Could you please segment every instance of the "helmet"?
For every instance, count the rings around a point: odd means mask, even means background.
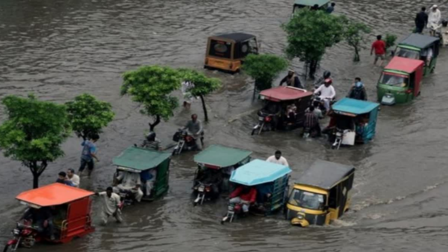
[[[332,80],[329,78],[328,78],[324,80],[324,84],[332,84]]]
[[[329,78],[331,76],[331,72],[329,71],[324,71],[323,76],[325,79]]]
[[[146,140],[149,141],[155,141],[156,135],[156,133],[154,132],[149,132],[146,136]]]

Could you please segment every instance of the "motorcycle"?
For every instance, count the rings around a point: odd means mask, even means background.
[[[341,145],[344,132],[342,129],[336,128],[335,136],[335,140],[333,144],[332,145],[332,149],[339,149]]]
[[[251,135],[254,135],[256,132],[259,136],[260,135],[264,128],[267,127],[269,131],[270,130],[272,129],[272,124],[271,126],[272,119],[273,119],[271,114],[268,114],[262,111],[260,111],[257,113],[259,119],[257,124],[253,127]]]
[[[173,141],[177,142],[177,144],[174,149],[173,151],[173,155],[178,155],[182,153],[182,152],[186,150],[188,151],[195,150],[199,149],[196,143],[196,139],[185,130],[184,129],[180,129],[174,134],[173,139]],[[203,137],[201,136],[200,140],[203,145]]]
[[[16,228],[12,230],[12,235],[13,233],[14,238],[8,241],[4,248],[3,252],[16,251],[19,246],[26,248],[30,248],[34,246],[36,242],[40,242],[43,238],[37,228],[32,226],[30,221],[24,220],[23,223],[18,222]]]
[[[228,210],[225,216],[222,218],[221,223],[222,224],[223,224],[228,221],[230,224],[234,219],[235,217],[242,214],[243,213],[242,208],[242,204],[229,204],[228,206]]]
[[[193,204],[194,206],[201,205],[203,204],[204,200],[211,200],[213,192],[212,191],[212,185],[214,184],[205,184],[200,181],[197,181],[197,185],[193,188],[195,193],[196,192],[197,192],[197,196],[193,202]]]

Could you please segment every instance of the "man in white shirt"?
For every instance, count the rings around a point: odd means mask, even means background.
[[[289,165],[287,161],[282,155],[281,151],[277,150],[275,153],[275,155],[269,157],[266,161],[269,162],[283,165],[289,167]]]
[[[69,168],[67,174],[68,178],[72,183],[75,187],[79,187],[80,183],[80,177],[76,174],[75,173],[74,169]]]
[[[327,112],[330,110],[330,102],[336,95],[336,93],[334,87],[330,84],[332,84],[332,80],[330,79],[326,79],[322,85],[317,89],[314,92],[314,94],[316,94],[320,92],[320,96],[319,96],[323,102]]]
[[[433,5],[428,15],[428,19],[427,26],[430,30],[430,33],[434,33],[433,32],[432,30],[436,30],[440,27],[441,17],[441,13],[437,5]],[[434,36],[436,34],[430,34],[430,35]]]
[[[116,221],[121,224],[122,220],[120,206],[121,202],[120,201],[120,197],[118,194],[114,193],[112,187],[108,187],[105,192],[96,193],[97,196],[101,196],[103,203],[102,201],[103,206],[102,219],[104,224],[107,224],[108,218],[111,216],[115,217]]]
[[[121,181],[120,182],[117,186],[118,189],[124,191],[131,191],[135,196],[135,201],[140,202],[143,196],[144,195],[142,190],[141,189],[141,182],[140,175],[141,174],[132,172],[120,171],[117,177],[117,181]]]

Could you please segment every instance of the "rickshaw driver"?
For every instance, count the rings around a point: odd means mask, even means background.
[[[21,220],[26,220],[31,222],[33,226],[38,226],[37,232],[38,230],[38,232],[49,236],[51,240],[55,239],[53,231],[54,231],[53,217],[49,208],[45,207],[38,209],[31,207],[29,207],[22,217]]]
[[[320,92],[320,96],[319,96],[324,103],[324,105],[326,109],[326,111],[329,111],[330,109],[330,104],[331,100],[333,100],[336,95],[336,93],[334,87],[330,84],[332,84],[332,80],[330,79],[326,79],[322,85],[317,89],[314,92],[314,94],[316,94]]]
[[[248,213],[249,212],[249,208],[251,204],[255,203],[255,202],[257,195],[257,191],[255,188],[241,185],[230,194],[229,199],[230,197],[229,203],[232,204],[240,204],[242,205],[242,209],[244,213]]]
[[[118,190],[115,191],[131,191],[134,195],[136,202],[140,202],[144,194],[143,193],[141,189],[141,183],[140,174],[131,172],[121,171],[120,171],[118,176],[117,177],[117,181],[122,181],[116,187]]]
[[[95,195],[100,196],[103,198],[103,208],[102,219],[104,224],[107,224],[108,219],[110,216],[114,216],[117,222],[119,223],[123,222],[122,221],[120,206],[121,202],[120,201],[120,197],[118,194],[114,193],[112,187],[108,187],[105,192],[95,193]]]
[[[196,143],[197,148],[199,151],[202,150],[202,143],[204,134],[203,129],[202,123],[201,121],[197,119],[197,115],[195,114],[194,113],[191,117],[191,120],[187,122],[186,127],[185,125],[184,130],[186,129],[189,135],[193,136],[194,139]],[[198,138],[200,138],[199,140],[198,142]]]
[[[160,146],[160,142],[156,137],[156,133],[154,132],[150,132],[146,135],[146,139],[143,142],[141,146],[141,147],[151,149],[158,151],[161,149]]]

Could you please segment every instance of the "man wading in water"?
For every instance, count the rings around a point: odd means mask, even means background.
[[[303,87],[299,79],[296,75],[294,71],[295,70],[290,69],[288,72],[288,75],[283,78],[280,83],[279,86],[282,86],[286,81],[287,86],[292,86],[294,87],[303,89]]]

